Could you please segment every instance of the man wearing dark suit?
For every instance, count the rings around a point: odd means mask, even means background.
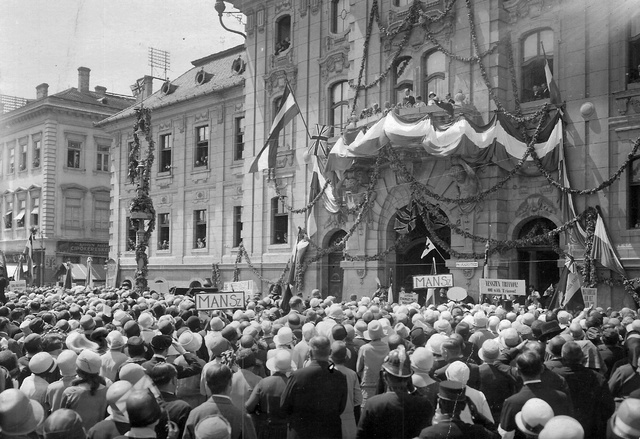
[[[231,391],[231,385],[233,373],[227,365],[216,363],[207,368],[205,377],[207,385],[212,393],[212,396],[206,401],[191,411],[185,425],[185,429],[182,439],[196,439],[195,428],[200,421],[209,416],[219,413],[228,421],[231,426],[231,439],[254,439],[257,437],[253,423],[249,415],[243,413],[242,409],[234,406],[229,396]]]
[[[149,375],[161,394],[163,402],[160,404],[166,410],[169,420],[174,422],[178,426],[180,438],[183,434],[185,425],[191,410],[191,406],[186,402],[177,398],[176,394],[177,382],[177,373],[176,369],[172,364],[166,363],[159,363],[154,366]]]
[[[281,397],[281,408],[286,415],[289,422],[288,439],[301,439],[314,438],[318,439],[341,438],[342,434],[341,420],[340,416],[345,409],[348,389],[346,376],[329,363],[330,349],[330,341],[325,336],[315,336],[309,342],[311,361],[308,366],[293,372]]]
[[[505,400],[502,411],[500,421],[499,432],[503,438],[525,438],[524,434],[517,427],[515,419],[518,412],[520,412],[525,403],[532,398],[537,398],[541,399],[549,404],[553,410],[555,416],[564,415],[573,417],[573,406],[570,398],[563,392],[547,385],[541,381],[540,376],[543,369],[543,361],[538,352],[531,350],[527,350],[516,357],[516,364],[518,371],[522,378],[523,382],[523,387],[519,392]]]
[[[458,334],[456,334],[442,343],[442,355],[447,364],[434,371],[434,377],[441,382],[447,380],[446,371],[450,364],[456,361],[461,361],[469,367],[470,371],[470,376],[467,385],[477,390],[480,390],[480,377],[478,365],[474,363],[464,356],[462,351],[463,347],[463,338]]]
[[[174,343],[172,337],[168,335],[157,335],[152,338],[151,344],[154,354],[152,358],[141,365],[146,371],[148,375],[155,365],[161,363],[165,363],[166,361],[169,347],[173,346],[184,358],[188,365],[187,368],[179,365],[174,365],[177,371],[177,378],[180,379],[190,377],[198,374],[202,371],[202,367],[194,354],[186,352],[180,344]]]

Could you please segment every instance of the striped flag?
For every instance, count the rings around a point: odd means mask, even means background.
[[[559,89],[555,81],[544,49],[544,44],[540,47],[542,47],[545,63],[544,67],[545,75],[546,80],[549,91],[550,103],[556,105],[562,104],[562,101]]]
[[[330,128],[329,126],[316,124],[316,134],[311,138],[312,142],[309,149],[309,154],[325,158],[329,157],[328,156],[328,147],[327,149],[328,133]],[[322,155],[319,154],[322,153]]]
[[[26,278],[27,282],[30,283],[32,282],[34,277],[33,256],[33,233],[31,233],[29,237],[25,246],[25,249],[23,253],[25,259],[26,271],[27,271]]]
[[[331,213],[335,213],[339,211],[340,207],[333,193],[332,185],[330,182],[327,186],[327,180],[323,173],[321,158],[316,156],[317,157],[312,157],[313,161],[313,170],[308,199],[309,203],[313,201],[319,194],[323,187],[326,187],[322,199],[322,204],[327,211]],[[307,217],[306,228],[308,236],[311,237],[317,232],[317,221],[316,223],[317,207],[321,200],[312,205]]]
[[[425,304],[425,305],[429,305],[430,300],[434,299],[433,300],[435,305],[435,288],[428,288],[427,293]],[[437,275],[436,262],[435,256],[433,259],[431,270],[431,275]]]
[[[428,255],[431,251],[435,250],[435,246],[428,236],[426,239],[425,248],[422,253],[421,258],[422,259]]]
[[[287,82],[281,99],[279,108],[273,122],[267,139],[263,147],[255,158],[250,167],[250,172],[253,173],[266,169],[275,168],[276,164],[277,150],[277,139],[280,132],[294,117],[301,112],[296,102],[292,91],[288,82]]]
[[[581,290],[581,278],[574,260],[569,254],[565,261],[565,266],[561,275],[558,287],[559,294],[562,294],[561,304],[563,308],[571,311],[584,309],[584,301]]]
[[[387,297],[387,301],[389,304],[394,303],[394,298],[392,286],[392,282],[393,274],[392,269],[390,269],[390,276],[388,292]]]
[[[591,253],[591,257],[596,260],[605,267],[623,276],[626,276],[625,271],[612,245],[601,214],[599,207],[597,207],[597,220],[595,228]]]

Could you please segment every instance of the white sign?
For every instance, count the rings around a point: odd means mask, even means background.
[[[244,291],[235,291],[231,292],[225,291],[219,292],[202,292],[196,293],[195,298],[196,309],[199,311],[212,310],[245,308],[246,301]]]
[[[415,293],[401,292],[399,294],[399,298],[400,304],[407,305],[418,301],[418,295]]]
[[[439,288],[441,287],[448,288],[453,286],[453,275],[449,274],[443,274],[441,275],[425,275],[413,276],[413,288],[418,289]]]
[[[455,266],[457,268],[477,268],[479,265],[478,261],[456,261]]]
[[[591,288],[581,287],[583,298],[585,305],[585,309],[589,308],[591,305],[596,306],[597,300],[597,288]]]
[[[21,280],[17,281],[10,281],[9,284],[9,289],[10,291],[23,292],[25,291],[27,286],[26,284],[26,280]]]
[[[479,286],[480,294],[491,295],[525,295],[526,293],[525,280],[489,279],[479,279]]]
[[[248,292],[252,294],[255,292],[254,287],[254,280],[248,280],[246,281],[228,282],[224,282],[223,290],[228,291],[244,291]]]

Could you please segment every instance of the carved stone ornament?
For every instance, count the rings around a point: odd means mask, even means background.
[[[545,0],[505,0],[503,3],[503,8],[507,11],[511,23],[515,23],[522,18],[537,18],[541,13],[545,3]]]
[[[319,61],[321,76],[322,80],[326,83],[335,77],[348,73],[349,65],[348,54],[345,52],[339,52],[337,53],[333,53],[329,55],[322,60]]]
[[[290,67],[290,68],[275,70],[263,77],[265,82],[265,88],[269,96],[272,96],[277,93],[283,93],[287,78],[295,93],[295,87],[297,80],[297,67]]]
[[[328,35],[326,38],[326,49],[328,53],[332,51],[340,48],[344,48],[348,54],[349,44],[349,37],[350,31],[348,31],[343,34],[337,35]]]
[[[158,199],[156,203],[159,206],[171,206],[172,202],[172,198],[171,194],[164,194],[166,195],[161,195]]]
[[[159,131],[170,130],[172,126],[171,121],[166,121],[168,122],[161,123],[158,125],[158,129]]]
[[[294,159],[294,154],[293,150],[289,150],[281,154],[279,151],[277,158],[276,159],[276,168],[280,169],[283,168],[288,168],[294,165],[295,160]]]
[[[463,274],[463,275],[466,279],[470,279],[473,278],[475,270],[474,268],[467,268],[462,270]]]
[[[631,98],[629,101],[630,106],[632,107],[635,112],[636,113],[640,113],[640,99],[636,98]]]
[[[203,120],[207,120],[209,117],[208,110],[206,110],[203,112],[195,115],[195,121],[197,122]]]
[[[361,286],[364,282],[364,279],[366,275],[366,268],[357,268],[356,271],[357,275],[360,280],[360,281]]]
[[[315,15],[319,12],[320,8],[320,0],[310,0],[310,4],[311,10],[312,15]]]
[[[271,69],[283,69],[292,68],[294,65],[294,51],[292,45],[286,50],[277,55],[273,54],[270,56],[271,64]]]
[[[290,0],[284,0],[277,3],[276,3],[275,7],[275,11],[276,15],[284,11],[290,10],[292,6]]]
[[[300,16],[302,17],[306,16],[308,8],[309,8],[309,0],[298,0],[298,3],[300,12]]]
[[[516,212],[516,216],[520,217],[532,215],[539,215],[543,212],[551,214],[555,214],[556,210],[553,203],[550,200],[543,196],[538,194],[533,194],[528,197],[523,201],[519,207]]]

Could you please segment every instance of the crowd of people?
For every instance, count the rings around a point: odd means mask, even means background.
[[[110,288],[92,289],[77,287],[8,292],[0,310],[0,435],[7,438],[82,439],[140,438],[147,439],[407,438],[640,438],[640,320],[635,310],[624,308],[618,311],[591,307],[575,313],[539,308],[539,303],[515,304],[508,310],[499,305],[450,302],[436,305],[386,303],[382,298],[352,296],[346,302],[323,296],[315,289],[309,298],[252,297],[243,309],[206,311],[196,309],[194,297]]]

